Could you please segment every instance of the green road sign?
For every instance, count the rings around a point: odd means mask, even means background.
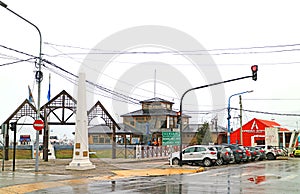
[[[170,132],[162,132],[162,144],[163,146],[170,145],[180,145],[180,132],[168,131]]]

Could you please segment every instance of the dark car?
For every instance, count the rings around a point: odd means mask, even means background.
[[[233,151],[234,159],[235,159],[235,163],[238,163],[243,162],[248,160],[247,155],[246,157],[246,152],[243,146],[236,144],[224,144],[227,146]]]
[[[260,155],[260,150],[258,148],[254,147],[247,147],[247,148],[250,152],[251,156],[250,160],[252,161],[259,160],[261,153]]]
[[[216,148],[218,152],[217,153],[218,158],[216,162],[217,165],[227,164],[234,161],[234,157],[233,152],[228,146],[222,145],[215,145],[214,147]]]
[[[261,161],[266,159],[266,152],[264,148],[260,147],[255,147],[258,151],[260,155],[259,159],[257,159]]]

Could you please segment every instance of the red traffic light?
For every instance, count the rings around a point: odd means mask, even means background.
[[[257,65],[253,65],[251,66],[252,74],[252,78],[255,82],[257,80],[257,76],[258,66]]]
[[[258,66],[256,65],[255,65],[251,66],[252,73],[253,72],[257,72],[258,70]]]

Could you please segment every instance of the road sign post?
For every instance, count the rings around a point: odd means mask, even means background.
[[[36,152],[36,164],[35,168],[37,172],[38,170],[38,166],[39,150],[39,131],[40,131],[44,128],[44,124],[43,120],[39,119],[36,119],[33,124],[33,127],[36,131],[36,150],[35,148]]]

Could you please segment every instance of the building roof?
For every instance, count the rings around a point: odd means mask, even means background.
[[[197,130],[201,128],[203,124],[189,124],[188,127],[187,126],[184,130],[183,128],[183,132],[186,132],[195,133],[199,131]],[[212,133],[225,132],[228,130],[224,127],[218,125],[217,128],[213,127],[213,129],[209,123],[209,128]]]
[[[163,102],[171,104],[174,104],[174,102],[171,102],[163,99],[161,98],[155,97],[147,100],[141,101],[139,102],[142,103],[146,103],[159,102]]]
[[[121,115],[121,117],[125,117],[140,116],[177,116],[177,111],[170,110],[164,109],[147,110],[147,111],[141,109],[136,111],[135,111]],[[184,114],[183,113],[182,117],[190,118],[192,117]]]
[[[280,132],[281,131],[290,131],[286,128],[281,127],[281,125],[274,121],[265,120],[261,119],[254,118],[242,126],[243,131],[246,130],[265,130],[265,128],[278,128]],[[233,131],[234,132],[238,131],[241,129],[239,128]]]
[[[107,126],[104,124],[99,124],[101,125],[96,125],[88,128],[88,133],[91,134],[112,134],[113,131]],[[118,124],[121,128],[120,130],[116,129],[116,134],[142,134],[142,132],[135,130],[135,129],[121,123],[118,123]]]

